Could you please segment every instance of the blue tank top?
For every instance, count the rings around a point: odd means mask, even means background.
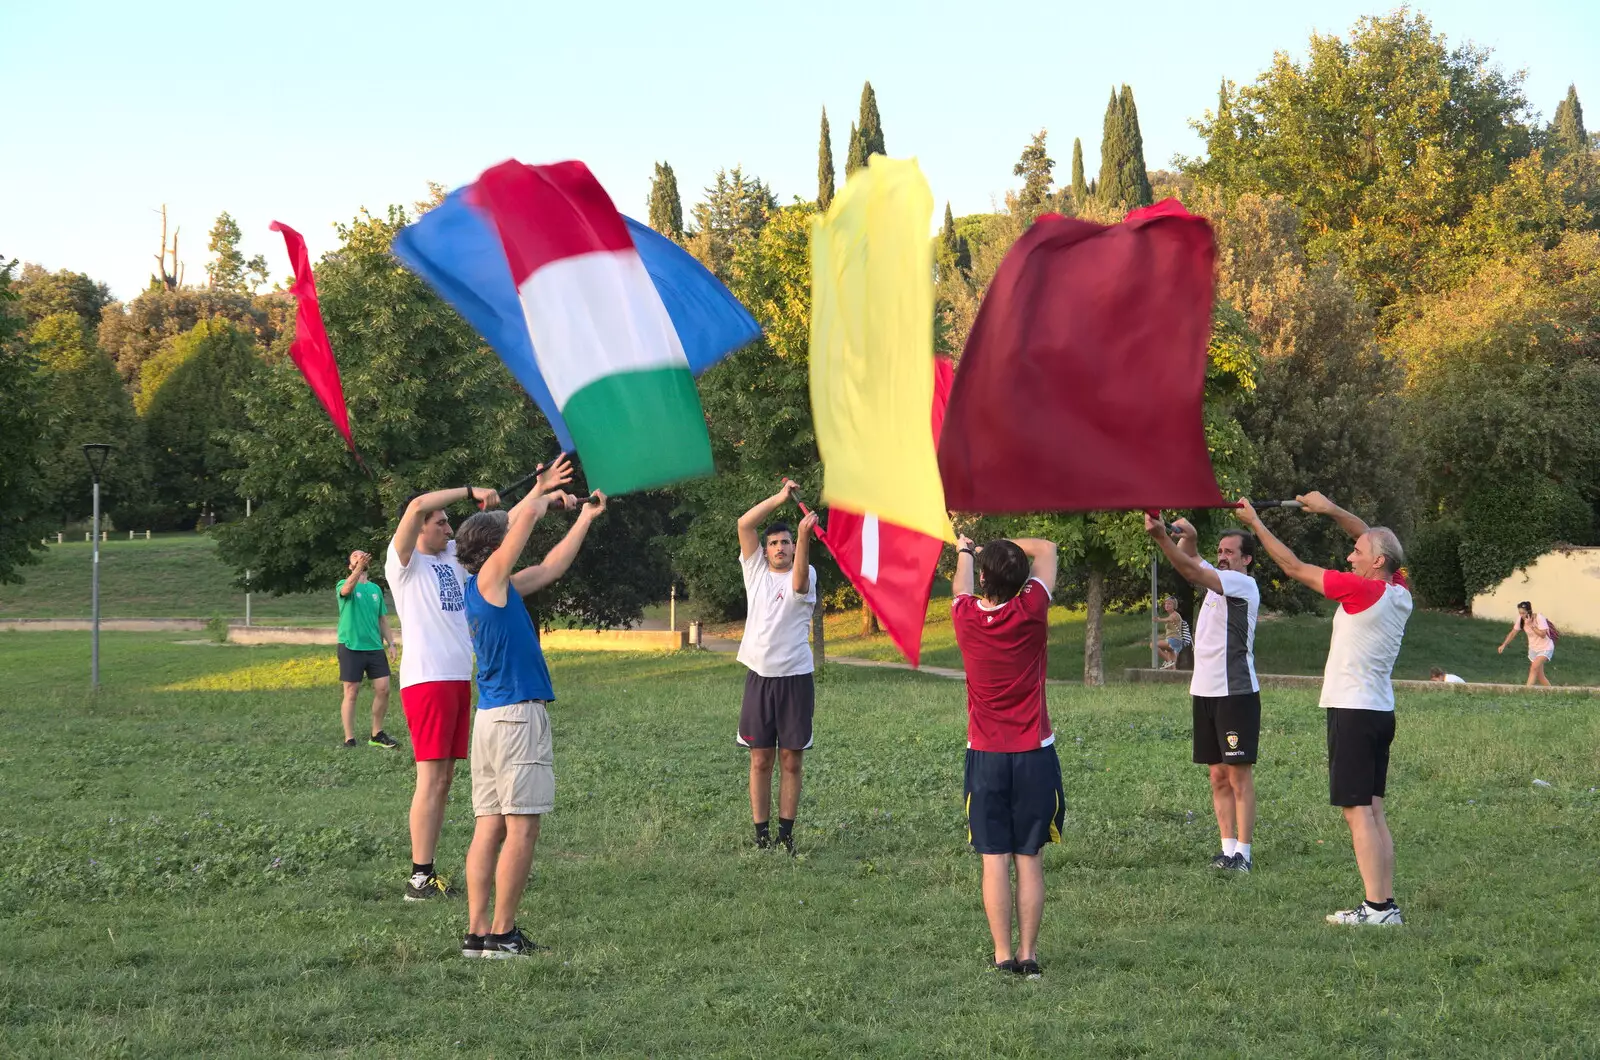
[[[468,578],[464,594],[466,616],[477,661],[478,709],[489,709],[531,700],[554,701],[553,687],[536,628],[521,596],[508,582],[505,607],[497,607],[484,600],[473,575]]]

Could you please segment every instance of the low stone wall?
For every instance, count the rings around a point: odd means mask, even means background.
[[[252,625],[248,627],[238,624],[229,626],[228,639],[229,643],[252,645],[271,644],[322,645],[332,646],[337,644],[337,627],[297,627]],[[401,639],[397,630],[395,639]]]
[[[99,622],[102,632],[142,632],[197,631],[205,629],[206,621],[195,619],[103,619]],[[0,619],[0,631],[9,630],[47,632],[61,631],[88,632],[92,629],[92,621],[88,619]]]
[[[575,650],[590,651],[603,650],[643,652],[680,650],[688,646],[686,631],[622,630],[599,631],[589,630],[552,630],[541,633],[541,644],[547,650]],[[238,644],[315,644],[331,646],[337,644],[337,629],[331,628],[254,626],[246,627],[235,625],[229,629],[229,641]],[[403,643],[401,632],[396,630],[396,639]]]
[[[1563,693],[1589,695],[1600,694],[1600,689],[1592,686],[1527,686],[1519,684],[1469,682],[1461,684],[1416,680],[1396,680],[1392,682],[1395,689],[1411,691],[1420,690],[1455,693],[1485,692],[1498,694],[1531,693]],[[1132,683],[1188,684],[1192,676],[1192,671],[1129,668],[1124,671],[1126,681]],[[1322,677],[1313,675],[1291,675],[1257,674],[1258,680],[1263,688],[1321,688]]]

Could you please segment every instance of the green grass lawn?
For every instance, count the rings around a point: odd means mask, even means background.
[[[1509,628],[1507,624],[1446,613],[1418,610],[1410,617],[1394,677],[1424,681],[1435,664],[1472,682],[1523,683],[1527,677],[1526,642],[1519,637],[1501,656],[1495,651]],[[1255,651],[1257,672],[1281,674],[1322,674],[1331,632],[1331,618],[1314,615],[1265,616],[1257,627]],[[1150,666],[1150,619],[1146,613],[1134,615],[1107,614],[1104,625],[1105,672],[1108,680],[1120,680],[1125,668]],[[1084,612],[1052,607],[1049,677],[1070,680],[1083,679]],[[1600,638],[1564,635],[1546,672],[1554,684],[1600,686]],[[829,653],[881,660],[903,659],[886,634],[861,636],[858,613],[828,616],[826,649]],[[922,661],[927,665],[960,668],[962,664],[951,623],[948,599],[931,601],[923,639]]]
[[[1045,981],[1030,985],[989,975],[976,857],[965,849],[959,796],[964,726],[962,685],[905,672],[830,668],[822,683],[795,860],[749,848],[744,759],[731,740],[744,671],[715,655],[552,657],[558,810],[546,820],[521,923],[554,952],[526,962],[465,961],[457,955],[465,903],[402,903],[411,769],[407,753],[338,749],[337,695],[326,650],[179,645],[163,634],[106,634],[101,696],[86,697],[84,635],[0,633],[1,709],[0,1056],[453,1056],[1560,1057],[1594,1055],[1600,1031],[1595,939],[1600,928],[1600,717],[1591,698],[1403,693],[1389,804],[1407,926],[1392,931],[1337,929],[1321,918],[1360,894],[1341,816],[1327,805],[1322,719],[1310,690],[1267,694],[1253,876],[1218,878],[1203,866],[1217,844],[1203,771],[1189,763],[1188,700],[1177,687],[1052,688],[1069,809],[1066,844],[1046,851]],[[438,862],[457,877],[471,826],[466,776],[459,777]]]
[[[217,558],[214,539],[196,533],[156,535],[151,541],[114,538],[101,545],[101,613],[103,618],[209,618],[216,615],[243,620],[244,592],[232,586],[232,572]],[[23,584],[0,585],[0,619],[91,617],[92,544],[81,541],[68,543],[49,546],[38,565],[22,568]],[[252,619],[259,623],[336,624],[337,608],[331,584],[327,593],[276,596],[256,592],[252,597]]]

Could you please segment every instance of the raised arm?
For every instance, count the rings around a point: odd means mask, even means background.
[[[791,499],[798,488],[797,484],[786,478],[778,492],[753,506],[738,520],[738,531],[742,559],[748,559],[761,548],[760,529],[778,508]]]
[[[964,535],[958,535],[956,565],[952,583],[952,597],[975,594],[975,552],[972,540]]]
[[[539,564],[527,567],[513,574],[509,580],[520,596],[526,597],[538,592],[561,578],[570,568],[580,550],[592,523],[606,509],[606,496],[597,490],[587,503],[583,503],[575,520],[562,540],[550,550]],[[576,499],[565,493],[549,494],[551,507],[569,508],[579,504]]]
[[[1241,498],[1239,511],[1241,520],[1256,536],[1271,558],[1286,575],[1320,594],[1324,593],[1324,569],[1315,565],[1303,562],[1266,527],[1258,514],[1246,499]]]
[[[504,606],[506,602],[506,590],[513,569],[522,552],[537,521],[553,503],[558,503],[566,494],[546,494],[534,489],[509,511],[506,534],[499,547],[484,562],[477,574],[477,587],[485,601],[495,606]]]
[[[801,598],[810,592],[809,565],[809,552],[811,539],[818,520],[815,512],[810,512],[803,517],[797,530],[792,578],[793,592]]]
[[[1369,528],[1366,522],[1352,513],[1340,507],[1317,490],[1296,497],[1306,511],[1329,516],[1354,540],[1366,533]]]
[[[1198,558],[1197,550],[1187,551],[1172,540],[1166,526],[1158,516],[1152,516],[1147,513],[1145,517],[1145,530],[1177,573],[1192,585],[1223,594],[1221,580],[1217,571],[1204,565]],[[1188,528],[1188,535],[1193,535],[1193,527],[1181,520]],[[1189,549],[1195,549],[1191,539]]]
[[[338,591],[341,598],[349,598],[352,594],[362,575],[368,567],[371,558],[369,554],[361,552],[355,565],[341,584]]]
[[[1198,558],[1197,531],[1191,522],[1185,518],[1180,518],[1173,521],[1170,527],[1179,534],[1178,547],[1189,556]]]
[[[1029,559],[1031,564],[1030,577],[1043,583],[1047,591],[1053,594],[1057,579],[1058,563],[1058,551],[1055,543],[1044,539],[1032,538],[1012,539]]]
[[[390,542],[403,566],[408,566],[424,524],[426,514],[470,498],[479,502],[485,510],[499,506],[498,491],[485,487],[464,486],[433,491],[414,498],[409,502]]]

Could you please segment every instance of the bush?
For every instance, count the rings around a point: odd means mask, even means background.
[[[214,641],[219,644],[227,643],[229,634],[230,620],[222,615],[214,614],[207,620],[205,628],[208,636]]]
[[[1593,541],[1594,510],[1574,487],[1536,476],[1503,487],[1489,482],[1472,493],[1463,505],[1460,556],[1465,596],[1469,598],[1482,592],[1539,558],[1558,542],[1585,546]]]
[[[1462,564],[1460,524],[1453,520],[1442,520],[1421,526],[1408,549],[1408,563],[1411,583],[1423,605],[1428,607],[1460,609],[1466,607],[1467,601]]]

